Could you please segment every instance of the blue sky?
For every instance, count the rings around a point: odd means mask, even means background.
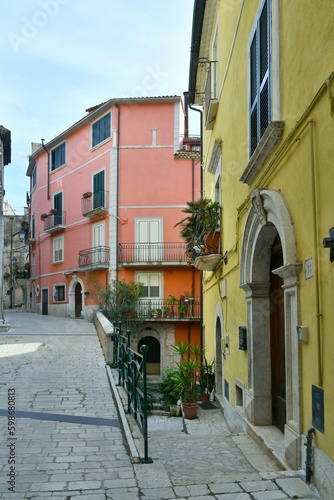
[[[188,80],[193,6],[194,0],[95,0],[13,0],[2,3],[0,47],[1,60],[0,89],[0,124],[12,131],[12,163],[5,167],[5,198],[19,214],[23,212],[29,181],[26,172],[32,142],[40,142],[42,137],[47,142],[85,115],[86,108],[115,97],[140,97],[166,95],[182,95],[188,88]],[[190,120],[190,133],[199,134],[198,113],[194,113]]]

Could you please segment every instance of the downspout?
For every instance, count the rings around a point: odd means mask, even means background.
[[[47,199],[50,200],[50,156],[49,152],[45,146],[44,143],[44,139],[41,139],[43,149],[46,151],[48,160],[47,165]]]
[[[119,249],[118,251],[119,243],[119,223],[118,225],[119,217],[119,195],[120,173],[120,117],[121,113],[119,104],[115,102],[115,106],[118,110],[117,125],[117,162],[116,173],[117,177],[116,188],[116,222],[117,226],[116,233],[116,268],[115,272],[116,276],[116,281],[118,281],[119,254]]]
[[[202,110],[194,107],[189,104],[189,109],[193,110],[200,113],[200,196],[203,197],[203,142],[202,138],[203,114]],[[200,271],[200,316],[201,320],[200,331],[200,348],[203,349],[204,343],[203,320],[203,271]]]

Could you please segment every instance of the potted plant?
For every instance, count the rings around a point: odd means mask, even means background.
[[[175,369],[170,367],[166,367],[163,371],[162,380],[158,387],[159,392],[161,395],[161,402],[164,409],[170,411],[171,416],[178,416],[180,409],[180,405],[177,404],[179,400],[179,392],[178,388],[177,383],[173,378],[175,374]]]
[[[202,198],[196,201],[187,202],[188,207],[181,211],[189,215],[174,225],[181,227],[181,237],[185,239],[187,252],[194,258],[205,253],[213,253],[218,251],[220,232],[220,228],[221,208],[219,203],[206,198]]]
[[[87,192],[83,193],[83,198],[90,198],[92,196],[92,192]]]
[[[214,387],[215,380],[214,373],[214,360],[209,362],[205,356],[200,367],[200,380],[201,396],[202,402],[208,402],[210,398],[210,395]]]
[[[42,213],[40,217],[42,221],[46,220],[49,216],[50,215],[46,213]]]
[[[193,419],[197,418],[197,391],[198,381],[197,381],[200,364],[199,365],[200,353],[201,351],[199,346],[188,343],[179,342],[176,346],[172,346],[173,350],[180,355],[180,361],[176,363],[176,368],[174,373],[172,376],[172,380],[176,382],[182,404],[185,419]]]
[[[186,305],[181,303],[178,308],[180,318],[183,318],[185,315],[187,311],[187,307]]]
[[[177,297],[173,295],[169,295],[169,299],[168,303],[170,304],[170,314],[172,318],[174,315],[174,307],[177,303],[178,301]]]
[[[53,215],[57,215],[58,213],[58,209],[54,208],[53,207],[50,211],[50,214]]]

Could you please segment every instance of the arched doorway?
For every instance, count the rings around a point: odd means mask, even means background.
[[[278,274],[274,274],[273,271],[283,266],[283,256],[281,242],[278,234],[271,249],[270,272],[270,345],[271,367],[272,412],[272,423],[276,426],[283,432],[286,421],[286,401],[285,350],[284,306],[283,280]]]
[[[138,351],[141,352],[139,348],[143,345],[147,345],[149,349],[147,353],[147,374],[160,374],[160,361],[161,357],[160,350],[160,344],[159,340],[154,337],[150,336],[146,336],[141,338],[138,344]]]
[[[216,318],[215,333],[215,341],[216,347],[215,352],[216,350],[215,357],[215,391],[217,395],[222,395],[223,379],[223,357],[221,344],[222,340],[222,326],[221,321],[219,317]]]
[[[75,286],[75,317],[77,318],[81,318],[82,314],[82,288],[80,283],[78,281]]]
[[[296,327],[298,323],[298,302],[299,284],[298,277],[301,265],[296,258],[296,242],[293,222],[285,202],[280,192],[269,190],[255,190],[251,195],[252,203],[245,226],[240,263],[240,287],[245,291],[247,324],[249,344],[247,351],[248,375],[248,389],[244,391],[244,407],[246,419],[255,426],[270,426],[274,424],[284,432],[285,459],[290,466],[297,469],[301,464],[301,429],[299,349]]]

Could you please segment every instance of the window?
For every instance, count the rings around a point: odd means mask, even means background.
[[[104,186],[105,182],[104,177],[104,171],[100,171],[102,172],[99,172],[93,176],[93,209],[106,206],[105,205],[105,193]]]
[[[163,258],[162,231],[162,218],[143,219],[139,218],[136,221],[136,259],[141,262],[156,261],[161,261]]]
[[[64,258],[64,238],[65,237],[61,236],[59,237],[55,237],[53,240],[53,263],[63,262]]]
[[[250,75],[250,114],[249,118],[250,122],[250,156],[251,156],[264,133],[271,119],[270,74],[271,70],[270,57],[269,55],[271,51],[270,44],[270,36],[269,1],[266,0],[263,6],[256,24],[255,31],[250,44],[249,53]]]
[[[161,273],[138,273],[136,280],[139,283],[143,283],[143,290],[142,299],[146,299],[150,298],[152,299],[161,297]]]
[[[61,192],[54,195],[54,200],[53,205],[57,212],[54,216],[54,225],[59,225],[63,223],[63,214],[62,205],[63,205],[62,201],[63,197],[63,193]]]
[[[37,166],[35,166],[33,170],[32,177],[32,189],[34,188],[37,182]]]
[[[96,146],[97,145],[103,141],[111,137],[111,114],[110,112],[104,116],[93,124],[92,127],[92,147]]]
[[[30,234],[30,238],[35,239],[35,214],[33,214],[31,218],[31,225]]]
[[[60,145],[52,150],[51,153],[51,171],[55,170],[56,169],[65,164],[65,142]]]
[[[56,285],[54,288],[54,301],[56,302],[65,301],[65,285]]]

